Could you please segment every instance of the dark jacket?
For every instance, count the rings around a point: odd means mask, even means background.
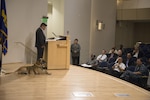
[[[71,47],[71,53],[72,57],[79,57],[80,55],[80,50],[81,48],[79,44],[72,44]]]
[[[136,58],[132,57],[129,59],[125,58],[124,60],[123,58],[123,62],[126,66],[127,63],[127,59],[128,61],[128,67],[131,66],[135,66]]]
[[[138,66],[137,65],[134,72],[140,72],[141,74],[141,76],[148,76],[149,74],[149,72],[147,68],[144,64],[142,64]]]
[[[45,42],[46,38],[41,28],[38,28],[36,31],[36,38],[35,47],[40,47],[45,45],[46,41]]]
[[[118,56],[117,54],[113,53],[111,54],[107,54],[108,63],[110,63],[115,62]],[[111,55],[113,55],[112,57],[111,59]]]

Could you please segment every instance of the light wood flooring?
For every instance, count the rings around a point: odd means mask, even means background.
[[[70,69],[68,70],[47,70],[53,74],[51,75],[19,75],[15,73],[10,74],[6,75],[1,75],[0,78],[0,100],[150,100],[150,92],[146,90],[134,85],[124,81],[100,72],[84,68],[77,66],[70,65]],[[3,65],[3,68],[7,71],[8,71],[12,72],[24,64],[11,64],[9,65]]]

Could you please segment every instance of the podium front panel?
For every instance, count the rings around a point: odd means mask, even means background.
[[[64,40],[60,40],[58,41],[48,41],[47,60],[47,68],[50,69],[69,69],[70,61],[70,41]]]

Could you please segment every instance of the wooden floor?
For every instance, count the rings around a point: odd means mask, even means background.
[[[0,78],[0,100],[150,100],[150,92],[139,87],[124,81],[108,75],[100,72],[76,66],[70,65],[70,69],[68,70],[50,70],[48,71],[52,73],[52,75],[18,75],[14,73],[6,75],[1,75]],[[12,64],[10,65],[4,65],[3,68],[7,71],[13,70],[22,65],[18,65]]]

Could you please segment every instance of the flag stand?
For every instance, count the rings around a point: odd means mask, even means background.
[[[0,43],[0,75],[6,74],[6,72],[3,68],[2,70],[2,45]]]
[[[0,75],[5,74],[6,74],[6,71],[2,69],[2,43],[0,38]]]

